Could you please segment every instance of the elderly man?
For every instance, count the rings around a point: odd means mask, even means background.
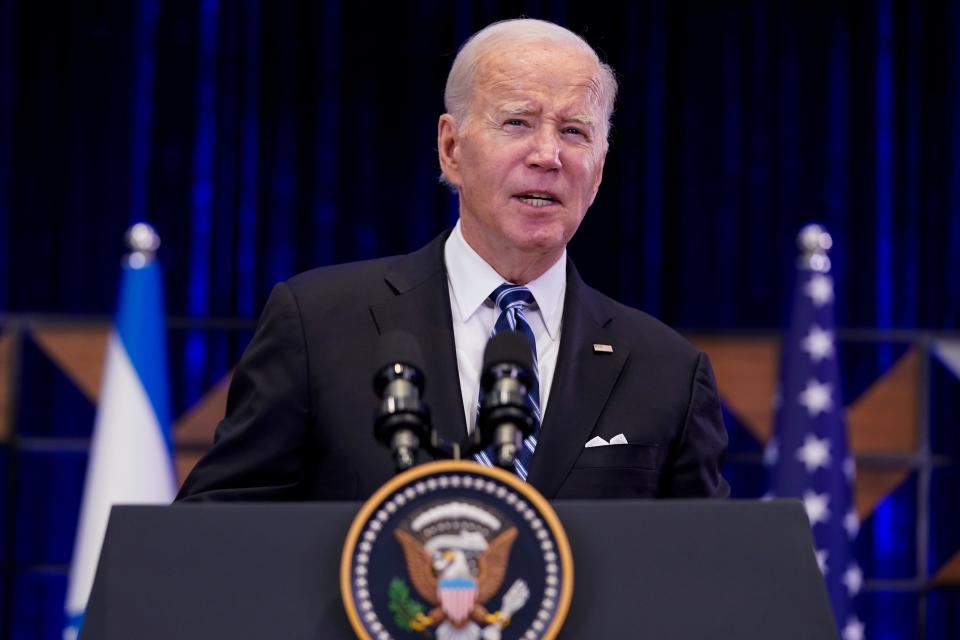
[[[392,475],[390,454],[374,441],[370,420],[375,402],[370,386],[377,335],[395,329],[412,333],[425,349],[426,398],[441,436],[457,441],[474,427],[483,349],[492,331],[507,318],[534,341],[538,376],[535,403],[542,419],[518,458],[517,472],[549,498],[722,497],[730,492],[718,469],[727,443],[709,360],[670,329],[643,313],[620,305],[583,283],[564,250],[593,201],[601,183],[616,85],[612,72],[581,37],[547,21],[515,20],[493,24],[474,35],[461,49],[449,74],[445,95],[447,112],[438,119],[438,149],[443,178],[458,193],[461,217],[456,227],[413,254],[312,270],[275,287],[254,336],[236,370],[229,395],[226,417],[217,428],[215,444],[184,483],[179,498],[220,500],[363,499]]]

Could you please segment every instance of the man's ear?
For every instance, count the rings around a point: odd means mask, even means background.
[[[460,186],[460,175],[459,171],[460,161],[460,141],[457,120],[451,115],[446,113],[440,116],[438,123],[438,153],[441,170],[447,181],[454,186]]]

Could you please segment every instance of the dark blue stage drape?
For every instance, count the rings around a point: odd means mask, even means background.
[[[485,22],[522,13],[555,19],[584,34],[619,72],[622,86],[603,189],[571,251],[581,268],[598,287],[684,328],[778,327],[784,318],[795,231],[804,220],[821,219],[832,231],[838,246],[839,319],[844,326],[952,328],[960,316],[960,235],[960,61],[956,5],[885,1],[854,3],[624,3],[598,11],[588,3],[413,2],[377,9],[331,1],[291,3],[230,2],[166,3],[154,0],[49,5],[3,0],[0,46],[0,307],[8,311],[107,312],[111,308],[120,231],[132,220],[150,218],[162,234],[169,279],[169,307],[173,315],[253,317],[274,282],[311,266],[410,250],[450,224],[455,214],[450,195],[436,183],[435,121],[442,108],[442,82],[460,40]]]
[[[0,312],[112,313],[124,230],[133,221],[150,220],[160,233],[170,316],[254,319],[274,283],[309,267],[415,250],[456,220],[456,198],[437,183],[436,128],[445,77],[458,46],[471,32],[496,19],[526,15],[554,20],[584,35],[619,73],[621,89],[601,193],[569,250],[586,281],[628,304],[638,306],[679,328],[714,331],[778,329],[787,317],[798,228],[810,220],[822,221],[832,233],[839,327],[957,329],[960,318],[960,7],[958,3],[893,0],[778,2],[575,2],[417,1],[385,4],[254,0],[47,2],[0,0]],[[238,358],[236,342],[195,329],[171,338],[174,399],[179,411],[195,402]],[[880,372],[899,354],[882,346],[870,366]],[[903,628],[915,628],[916,608],[905,606]]]

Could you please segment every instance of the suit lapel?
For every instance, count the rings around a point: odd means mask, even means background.
[[[568,280],[557,365],[538,444],[530,466],[528,481],[549,499],[559,490],[593,430],[628,356],[628,349],[622,342],[618,343],[611,328],[612,319],[604,299],[584,284],[572,264],[568,262]],[[612,353],[595,351],[594,344],[610,345]]]
[[[443,249],[448,233],[444,233],[422,249],[400,259],[385,275],[385,279],[396,295],[387,301],[372,306],[371,310],[380,334],[392,330],[406,331],[415,337],[423,351],[426,383],[424,397],[431,409],[432,425],[445,440],[458,441],[465,437],[466,431],[456,357],[447,277],[443,259]]]
[[[559,490],[593,430],[629,354],[627,347],[616,339],[606,300],[584,284],[572,264],[568,262],[568,283],[565,299],[561,342],[551,392],[537,449],[531,463],[528,481],[549,499]],[[401,258],[386,272],[385,279],[396,296],[370,308],[380,334],[392,330],[406,331],[416,338],[423,351],[426,382],[425,399],[431,408],[432,424],[441,437],[449,441],[461,441],[466,433],[453,330],[447,276],[442,257],[447,232],[420,250]],[[593,344],[611,345],[613,353],[595,352]]]

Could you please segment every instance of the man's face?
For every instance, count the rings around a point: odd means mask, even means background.
[[[504,275],[497,261],[542,263],[544,269],[553,264],[577,229],[600,186],[606,152],[604,115],[599,96],[599,70],[595,62],[582,51],[549,43],[517,45],[483,57],[476,72],[470,112],[465,123],[455,124],[451,115],[441,117],[439,132],[441,164],[447,178],[459,191],[461,225],[465,238],[477,252]]]

